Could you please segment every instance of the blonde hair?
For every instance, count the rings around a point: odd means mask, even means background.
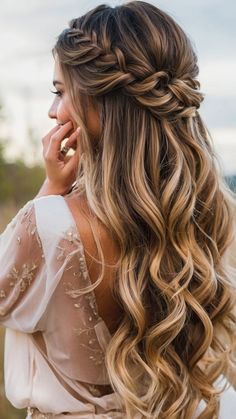
[[[236,318],[234,310],[236,299],[236,289],[233,276],[234,272],[229,266],[227,256],[235,234],[233,207],[236,198],[227,186],[213,146],[212,139],[198,111],[204,96],[199,89],[197,57],[189,39],[173,18],[153,5],[142,1],[130,1],[113,8],[105,4],[100,5],[79,18],[71,20],[69,27],[60,34],[52,53],[57,54],[78,122],[82,129],[81,138],[82,153],[78,170],[78,190],[86,195],[90,207],[95,215],[105,224],[120,247],[120,257],[116,267],[117,272],[112,286],[114,297],[121,307],[123,315],[118,328],[111,340],[106,352],[106,363],[111,385],[123,400],[127,417],[132,419],[139,410],[144,417],[176,419],[191,418],[201,399],[207,404],[199,419],[211,419],[219,414],[219,397],[221,390],[212,385],[221,374],[228,375],[231,365],[236,364],[233,355],[236,333]],[[95,140],[88,131],[86,112],[91,103],[100,116],[101,135]],[[101,282],[104,275],[100,275],[93,288]],[[103,267],[104,259],[100,249]]]

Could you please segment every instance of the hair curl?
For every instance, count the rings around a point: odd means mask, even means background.
[[[216,389],[214,383],[221,374],[229,376],[232,366],[236,366],[233,356],[236,334],[236,318],[235,314],[236,288],[228,260],[230,246],[233,242],[235,229],[233,209],[235,198],[225,183],[210,135],[198,111],[204,96],[199,89],[197,56],[187,35],[171,17],[153,5],[142,1],[131,1],[113,8],[105,4],[101,4],[81,17],[71,20],[69,27],[60,34],[52,53],[57,55],[76,112],[78,125],[82,127],[81,140],[82,153],[78,170],[78,190],[85,193],[92,211],[107,226],[121,250],[113,287],[114,297],[123,309],[122,320],[106,351],[106,362],[111,385],[123,400],[127,417],[133,418],[138,410],[144,417],[176,419],[192,418],[200,401],[204,400],[207,404],[198,419],[211,419],[219,413],[219,394],[225,389]],[[86,110],[90,102],[98,110],[101,124],[101,134],[95,145],[87,129]],[[101,275],[93,288],[103,279]]]

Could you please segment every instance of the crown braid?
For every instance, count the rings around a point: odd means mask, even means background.
[[[90,33],[84,31],[79,27],[75,27],[76,23],[76,19],[71,21],[71,27],[63,31],[63,42],[65,43],[62,56],[60,56],[60,61],[70,66],[77,66],[86,65],[89,71],[96,72],[96,78],[92,84],[86,89],[88,94],[95,96],[100,96],[118,89],[123,89],[124,94],[133,97],[137,104],[148,109],[156,118],[160,119],[164,118],[170,120],[177,119],[183,117],[192,117],[196,116],[196,112],[205,96],[199,91],[200,83],[188,75],[180,79],[172,76],[167,70],[156,71],[149,62],[140,62],[137,58],[136,63],[127,64],[123,51],[117,46],[111,48],[110,42],[107,37],[102,39],[104,45],[99,45],[95,30]]]

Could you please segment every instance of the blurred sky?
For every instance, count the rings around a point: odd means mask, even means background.
[[[0,0],[0,35],[1,43],[0,66],[0,99],[3,105],[6,118],[1,128],[0,135],[8,138],[7,154],[10,159],[18,155],[24,158],[29,163],[42,158],[41,139],[56,122],[49,120],[47,113],[50,104],[54,97],[49,91],[52,87],[53,69],[53,61],[51,50],[60,32],[66,27],[70,19],[79,16],[98,4],[105,3],[111,5],[121,4],[123,1],[67,0]],[[201,89],[205,94],[205,99],[200,108],[200,113],[208,127],[214,139],[215,147],[221,161],[222,166],[226,174],[236,174],[236,24],[236,0],[199,0],[195,2],[187,0],[152,0],[151,3],[166,11],[179,23],[189,36],[197,52],[200,70],[199,77],[201,84]],[[33,133],[33,139],[28,136],[29,128]]]

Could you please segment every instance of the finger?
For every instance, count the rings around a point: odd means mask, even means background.
[[[70,129],[71,131],[72,123],[70,120],[69,122],[65,124],[57,131],[51,136],[47,155],[48,153],[51,157],[51,159],[54,155],[56,157],[58,156],[58,152],[60,152],[61,143],[66,137],[66,133],[67,135]]]
[[[66,149],[73,148],[75,150],[76,150],[79,137],[79,133],[76,129],[76,131],[72,133],[72,134],[69,138],[67,142],[65,144],[63,148],[63,149],[66,148]]]
[[[57,125],[52,128],[42,139],[42,143],[44,144],[50,141],[51,136],[59,130],[60,127],[61,126],[57,124]]]
[[[65,156],[64,161],[65,165],[66,164],[70,161],[71,157],[72,156]]]
[[[66,170],[68,170],[68,172],[76,171],[77,169],[80,158],[80,147],[77,147],[76,151],[75,152],[72,156],[68,156],[69,158],[66,164]]]
[[[78,144],[80,133],[80,128],[77,128],[70,136],[67,141],[62,148],[61,147],[60,154],[62,154],[64,156],[68,153],[70,149],[76,150],[78,146]]]
[[[54,141],[55,140],[64,140],[62,139],[66,138],[66,134],[72,129],[73,125],[71,121],[68,121],[68,122],[62,125],[60,125],[60,128],[56,132],[51,135],[51,139]]]

